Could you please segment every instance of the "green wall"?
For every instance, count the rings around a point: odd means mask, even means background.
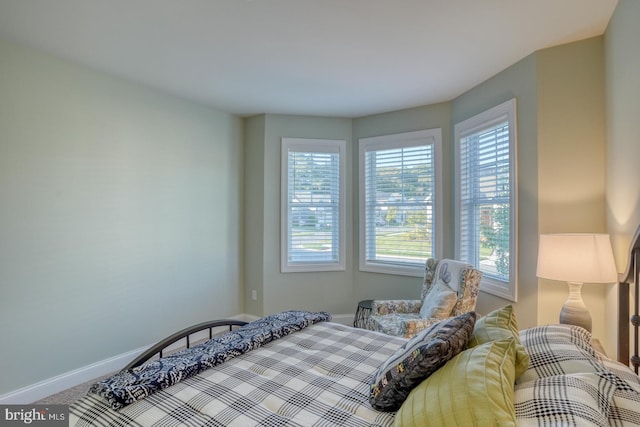
[[[516,98],[517,132],[517,204],[518,262],[517,267],[518,301],[515,305],[520,327],[528,327],[536,324],[537,316],[537,280],[535,274],[537,255],[538,221],[537,212],[537,144],[538,140],[537,131],[536,60],[536,55],[532,54],[454,100],[452,110],[452,125],[512,98]],[[477,303],[477,310],[482,314],[507,303],[507,301],[492,295],[481,293]]]
[[[260,315],[291,308],[323,310],[350,315],[358,300],[372,298],[410,298],[418,295],[421,279],[358,271],[358,139],[365,137],[441,127],[443,140],[444,180],[444,256],[454,256],[452,131],[454,124],[513,97],[517,98],[518,129],[519,297],[516,307],[521,327],[533,326],[548,316],[535,273],[538,233],[574,226],[601,228],[604,208],[619,267],[634,229],[640,221],[640,192],[637,185],[639,86],[636,76],[640,61],[636,40],[640,39],[636,23],[640,17],[640,2],[621,0],[604,39],[598,38],[536,52],[452,101],[353,119],[268,114],[243,119],[0,41],[0,328],[0,355],[0,395],[150,343],[176,329],[206,319],[242,314]],[[345,139],[348,147],[347,206],[347,271],[340,272],[280,274],[280,140],[284,137]],[[559,190],[553,180],[594,193],[578,207],[565,204]],[[596,139],[587,141],[588,155],[577,162],[574,155],[584,149],[585,132],[603,135],[602,115],[606,115],[606,168],[597,160],[603,151]],[[504,305],[507,301],[482,293],[477,303],[480,313]],[[607,96],[605,113],[597,109],[601,96]],[[558,170],[568,164],[582,175],[571,177],[572,169]],[[606,173],[606,203],[602,190],[604,169]],[[552,298],[565,300],[564,289]],[[605,72],[597,66],[604,54]],[[604,95],[597,80],[606,81]],[[583,175],[586,166],[595,173]],[[583,220],[573,222],[577,211]],[[49,359],[40,365],[44,352]]]
[[[360,138],[414,131],[424,129],[441,128],[442,134],[443,180],[443,230],[446,236],[450,235],[452,225],[451,196],[450,192],[452,175],[447,173],[448,165],[452,165],[450,145],[451,133],[451,103],[441,103],[437,104],[407,109],[354,119],[354,158],[352,158],[354,186],[357,192],[359,181],[357,142]],[[414,299],[419,297],[422,284],[421,278],[372,273],[359,271],[359,237],[358,200],[357,195],[354,199],[353,238],[355,247],[351,262],[354,266],[354,278],[353,283],[355,300],[351,302],[354,308],[358,300],[369,299]],[[452,254],[451,241],[445,237],[443,245],[445,254]]]
[[[246,149],[261,151],[264,157],[259,162],[251,156],[247,157],[245,180],[252,196],[245,202],[247,228],[257,229],[262,228],[262,236],[257,236],[247,233],[245,268],[246,309],[249,314],[260,315],[291,309],[325,310],[335,313],[350,313],[354,311],[352,282],[353,266],[352,261],[353,243],[351,234],[347,234],[347,271],[307,273],[280,273],[280,171],[281,139],[285,137],[347,140],[347,159],[351,159],[354,154],[352,139],[352,120],[344,118],[331,118],[268,114],[247,119],[244,125],[253,135]],[[354,193],[351,176],[348,172],[346,179],[347,203],[347,229],[350,230],[349,219],[353,214]],[[252,301],[250,295],[252,290],[258,290],[258,301]],[[248,224],[259,221],[262,225]]]
[[[247,166],[247,182],[257,182],[261,187],[261,196],[248,201],[248,214],[263,222],[263,252],[254,254],[258,261],[254,265],[262,269],[256,282],[246,281],[247,291],[251,288],[263,290],[262,311],[251,314],[265,314],[276,310],[295,307],[324,309],[337,313],[352,313],[357,302],[362,299],[414,298],[419,294],[420,278],[363,272],[358,269],[358,142],[360,138],[441,127],[443,139],[444,244],[443,257],[453,257],[455,253],[454,219],[455,203],[453,199],[454,175],[453,125],[512,98],[517,98],[518,266],[518,300],[515,304],[521,327],[531,327],[541,322],[555,322],[560,308],[566,297],[566,288],[555,284],[541,307],[539,282],[536,276],[538,232],[604,231],[604,166],[603,49],[602,36],[533,53],[450,102],[408,109],[353,119],[329,119],[325,118],[269,115],[250,119],[247,125],[252,127],[258,119],[263,130],[256,138],[264,151],[262,169]],[[300,136],[316,138],[341,138],[350,141],[348,164],[352,165],[348,194],[350,214],[348,268],[345,273],[313,273],[279,274],[279,143],[282,136]],[[476,306],[481,314],[511,302],[482,292]],[[594,322],[603,323],[602,288],[597,288],[593,297]],[[566,206],[565,201],[589,194],[589,199]],[[263,217],[250,213],[252,202]],[[247,271],[254,271],[253,262],[247,259]]]
[[[81,67],[0,40],[0,266],[0,395],[151,343],[188,324],[233,315],[243,312],[240,278],[242,170],[242,124],[239,118]]]
[[[263,316],[264,274],[264,259],[265,223],[264,218],[265,200],[265,184],[263,179],[265,171],[265,115],[245,119],[244,197],[243,221],[244,229],[244,251],[242,259],[243,268],[244,298],[245,305],[244,312],[257,316]],[[256,300],[252,300],[251,293],[253,289],[257,294]]]
[[[360,272],[358,268],[358,140],[363,137],[441,127],[444,141],[448,141],[450,134],[450,103],[445,103],[355,119],[293,116],[289,115],[264,115],[245,119],[245,131],[247,135],[245,166],[246,195],[245,214],[246,237],[245,246],[245,291],[246,313],[260,315],[293,308],[330,311],[335,314],[347,314],[344,321],[348,323],[358,301],[371,298],[413,298],[419,295],[420,278]],[[280,273],[280,146],[282,137],[294,137],[328,139],[343,139],[347,141],[347,267],[345,272]],[[445,208],[445,228],[451,228],[450,210]],[[442,153],[446,162],[450,162],[450,152],[446,143]],[[251,290],[258,291],[258,301],[251,300]],[[449,195],[444,197],[448,204]]]

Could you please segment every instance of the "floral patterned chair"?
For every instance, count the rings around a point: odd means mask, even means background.
[[[475,309],[482,273],[469,264],[454,260],[429,258],[426,263],[421,299],[409,300],[373,300],[371,314],[367,321],[366,328],[392,335],[410,338],[422,330],[435,323],[446,318],[460,315]]]

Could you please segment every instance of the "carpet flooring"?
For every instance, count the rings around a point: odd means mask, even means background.
[[[113,375],[116,372],[113,372],[108,374],[70,388],[44,398],[32,403],[37,404],[70,404],[79,399],[85,396],[93,384],[98,381],[105,379]],[[186,344],[168,351],[165,350],[165,354],[168,355],[186,348]],[[203,339],[196,340],[190,344],[194,346],[208,340],[208,337]],[[214,333],[213,337],[216,337],[224,334],[226,332],[222,332]]]
[[[111,373],[104,376],[97,378],[62,391],[60,392],[46,397],[33,403],[36,404],[70,404],[86,395],[92,385],[96,382],[114,375]]]

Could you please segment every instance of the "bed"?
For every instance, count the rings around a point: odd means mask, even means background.
[[[164,340],[112,377],[94,385],[90,393],[70,406],[70,426],[405,426],[439,425],[590,426],[640,426],[640,379],[628,363],[637,360],[637,342],[630,346],[629,335],[637,337],[637,301],[635,314],[631,316],[635,334],[622,328],[620,338],[627,343],[620,348],[634,348],[635,355],[622,354],[623,362],[614,360],[594,349],[589,332],[579,327],[566,325],[545,325],[518,331],[516,314],[512,306],[505,306],[483,316],[470,313],[435,324],[410,340],[333,323],[328,313],[299,311],[277,313],[251,323],[218,321],[182,331]],[[158,358],[149,359],[167,345],[200,329],[210,329],[228,324],[230,331],[180,351]],[[636,234],[632,247],[640,248],[640,235]],[[633,265],[634,279],[638,284],[637,268]],[[630,279],[623,275],[620,282],[629,283]]]

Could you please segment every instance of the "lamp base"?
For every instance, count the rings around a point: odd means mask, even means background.
[[[560,317],[559,319],[561,324],[568,324],[582,327],[591,333],[592,329],[592,318],[583,301],[580,292],[583,283],[568,282],[570,291],[569,297],[564,304],[560,313]]]

